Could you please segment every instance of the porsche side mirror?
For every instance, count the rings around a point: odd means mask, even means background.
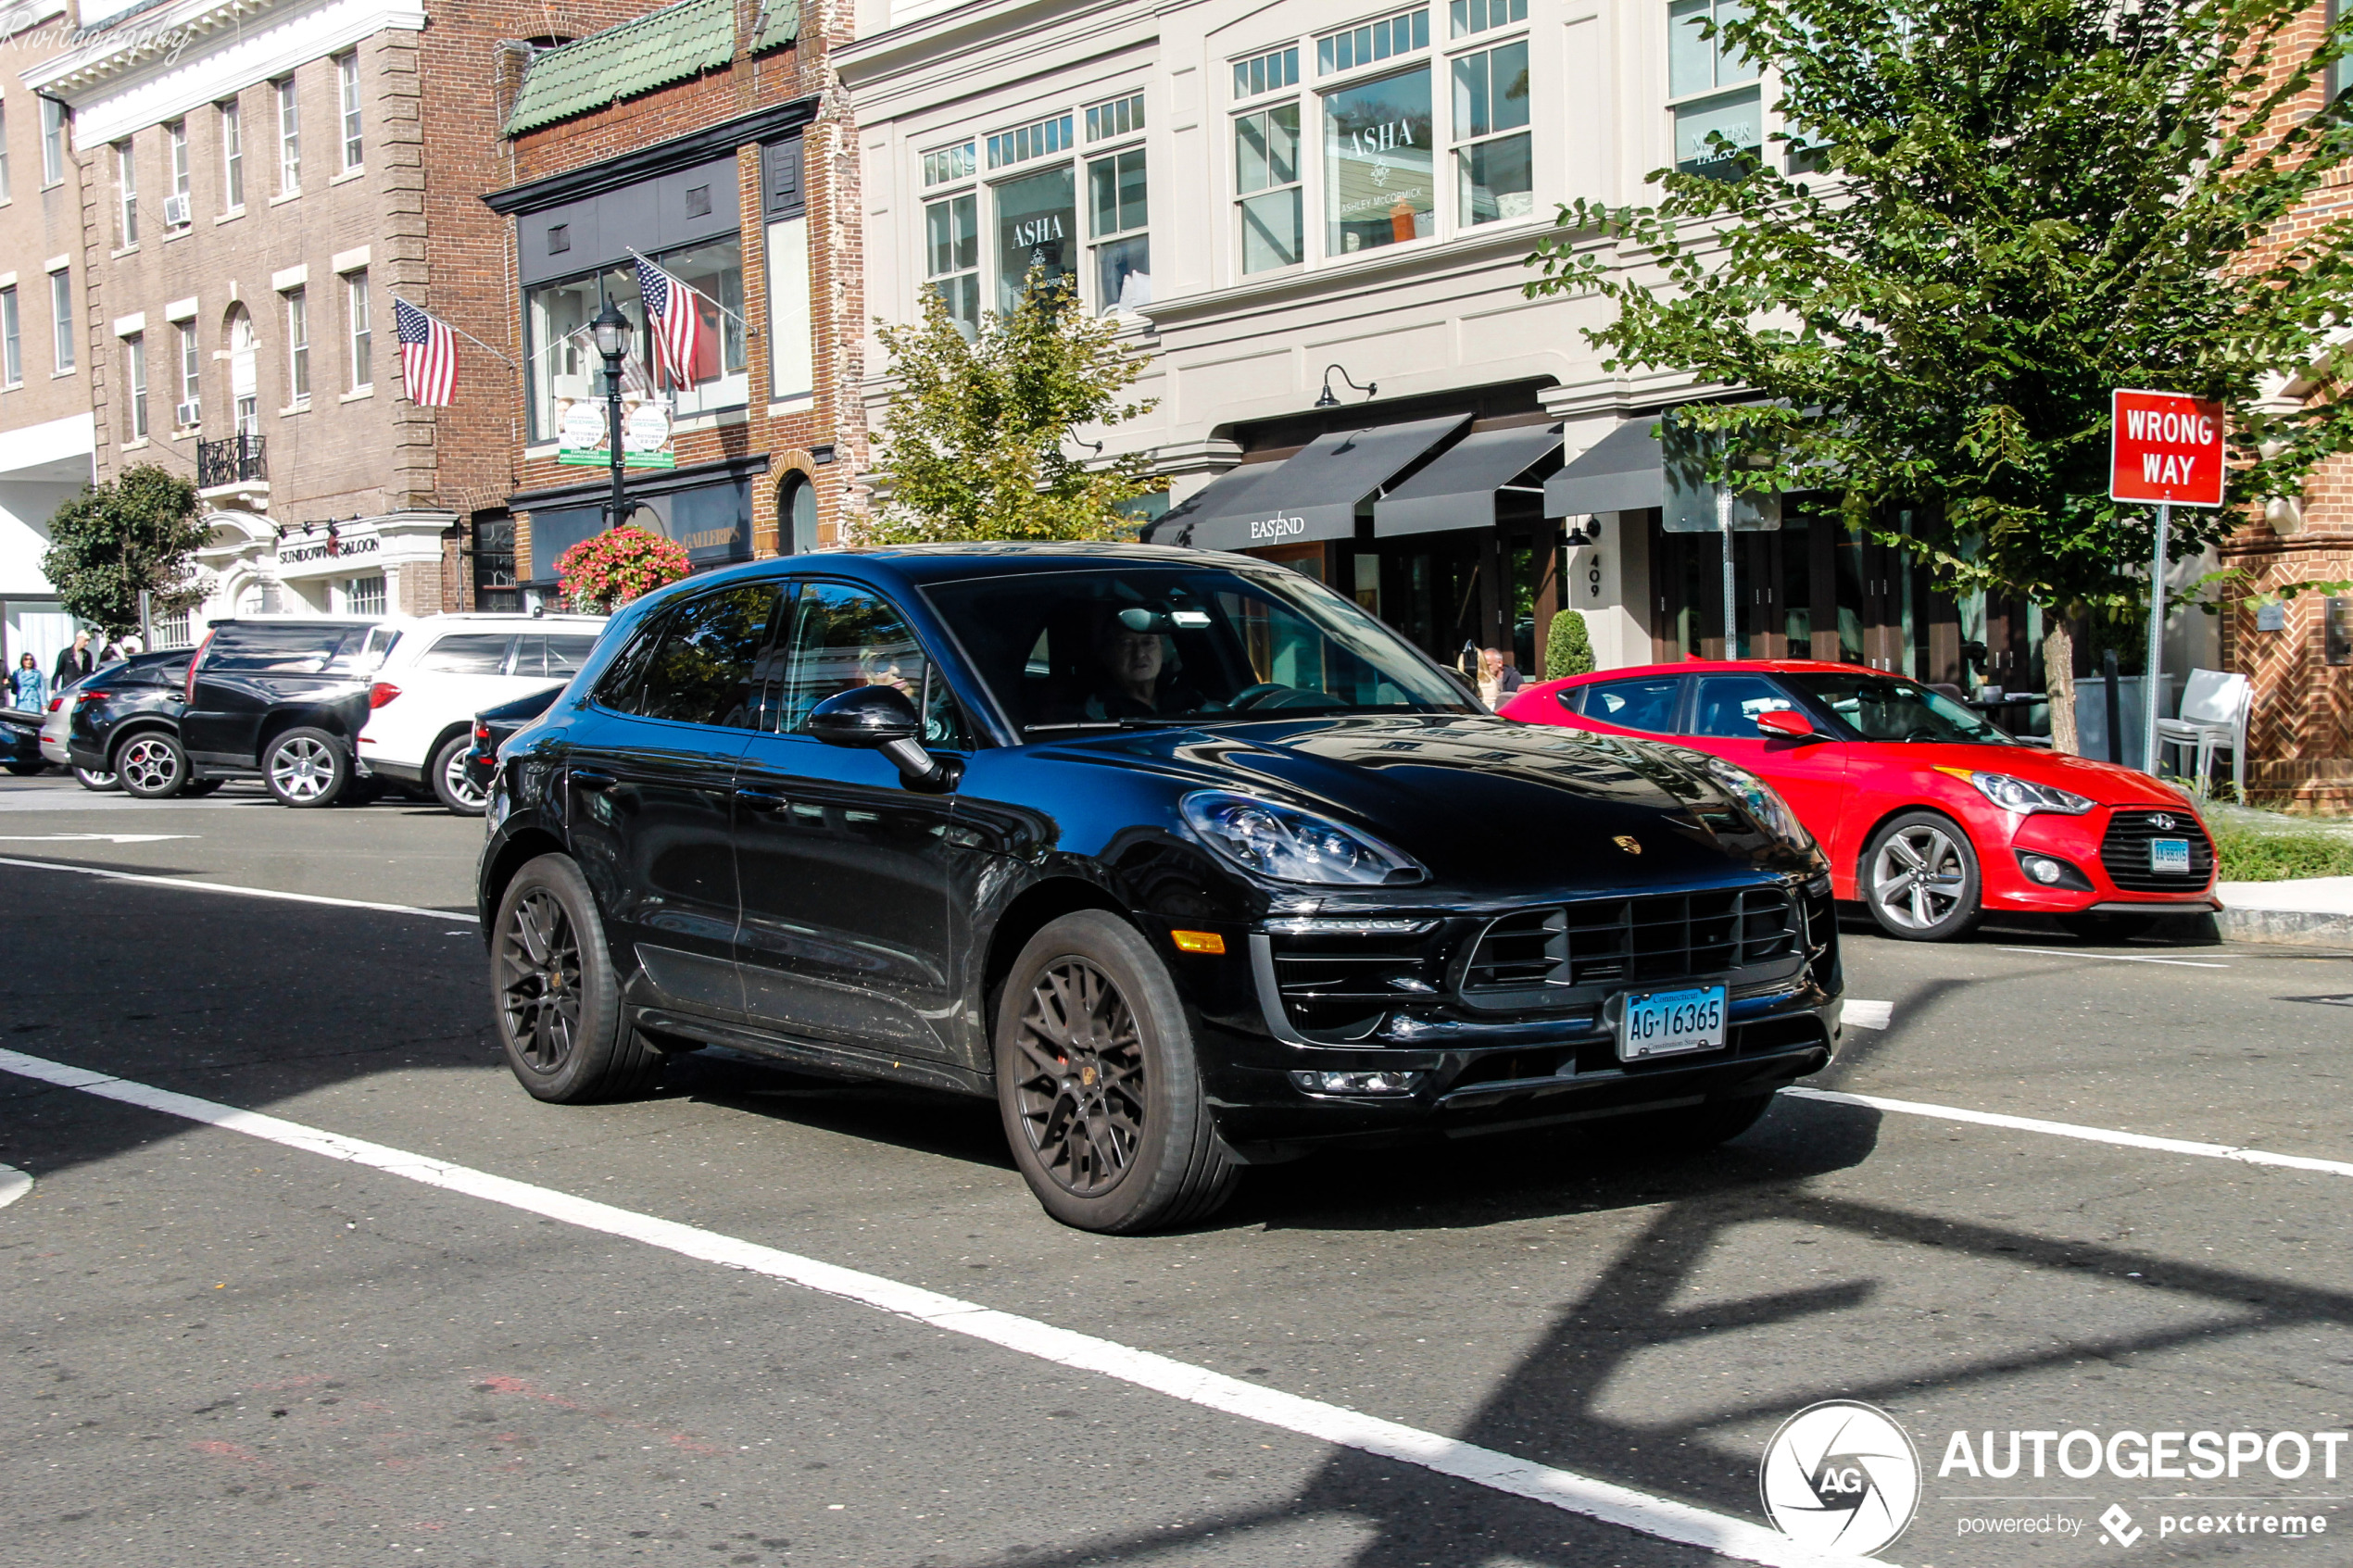
[[[912,700],[901,690],[888,685],[863,685],[841,692],[818,703],[809,715],[808,732],[826,745],[878,750],[895,765],[909,786],[938,789],[953,785],[953,770],[927,754],[919,743],[924,724]]]
[[[1793,708],[1763,711],[1756,716],[1756,723],[1759,733],[1768,739],[1776,738],[1806,742],[1818,741],[1827,738],[1818,734],[1809,720]]]

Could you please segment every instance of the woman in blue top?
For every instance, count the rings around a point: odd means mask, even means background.
[[[43,710],[46,695],[45,680],[33,655],[28,652],[21,656],[19,668],[9,675],[9,685],[12,696],[10,706],[20,710],[37,713]]]

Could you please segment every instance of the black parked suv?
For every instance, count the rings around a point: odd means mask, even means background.
[[[95,671],[68,694],[73,709],[68,717],[67,746],[74,767],[88,775],[114,775],[120,790],[144,798],[193,797],[219,789],[221,778],[199,776],[183,747],[179,722],[184,705],[185,679],[192,654],[185,648],[137,655]]]
[[[218,621],[190,664],[180,733],[189,759],[201,776],[260,773],[274,797],[288,807],[329,807],[349,788],[357,771],[356,740],[369,713],[369,678],[398,635],[398,628],[370,621],[268,618]]]
[[[1827,863],[1777,795],[1742,769],[1688,750],[1504,721],[1478,709],[1428,659],[1345,598],[1297,572],[1237,556],[1139,546],[915,547],[790,558],[695,578],[628,608],[551,709],[502,747],[478,884],[498,1027],[510,1067],[533,1095],[563,1102],[643,1091],[668,1053],[715,1042],[816,1071],[899,1080],[995,1098],[1020,1171],[1054,1217],[1090,1229],[1128,1232],[1206,1215],[1245,1163],[1290,1159],[1316,1146],[1611,1118],[1649,1146],[1714,1144],[1751,1125],[1778,1087],[1826,1066],[1837,1043],[1841,985]]]

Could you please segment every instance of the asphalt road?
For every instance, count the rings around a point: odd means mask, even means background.
[[[491,1045],[480,940],[465,912],[478,824],[408,805],[288,813],[235,786],[207,802],[147,807],[44,780],[0,784],[0,1047],[376,1144],[943,1296],[1756,1524],[1758,1455],[1783,1420],[1817,1399],[1867,1399],[1905,1425],[1926,1467],[1919,1518],[1882,1559],[1919,1566],[2134,1560],[2345,1562],[2353,1468],[2201,1482],[1939,1475],[1954,1430],[2332,1432],[2353,1426],[2352,1168],[2282,1168],[1845,1103],[1784,1098],[1755,1130],[1707,1159],[1642,1160],[1559,1133],[1252,1171],[1236,1204],[1194,1234],[1111,1240],[1055,1227],[1021,1186],[987,1105],[799,1077],[714,1053],[679,1060],[659,1098],[595,1109],[538,1106],[513,1085]],[[1,1565],[720,1562],[864,1564],[1687,1564],[1713,1553],[1110,1375],[552,1213],[9,1072],[0,1072],[0,1172]],[[1939,949],[1848,933],[1850,994],[1889,1003],[1889,1028],[1854,1031],[1824,1089],[2335,1162],[2353,1160],[2352,1009],[2353,958],[2296,949],[2148,943],[2102,949],[2023,925]],[[2318,1515],[2323,1537],[2159,1535],[2160,1514]],[[62,865],[404,906],[398,913],[76,874]],[[2077,1535],[1961,1534],[1966,1521],[2077,1520]],[[2130,1549],[2102,1543],[2096,1515],[2115,1503],[2134,1516]]]

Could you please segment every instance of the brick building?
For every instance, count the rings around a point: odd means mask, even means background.
[[[41,569],[52,513],[91,479],[94,444],[82,309],[85,283],[79,166],[71,155],[63,111],[22,86],[20,77],[63,49],[75,23],[65,0],[17,6],[0,27],[0,651],[10,668],[28,651],[45,672],[75,631]]]
[[[659,410],[668,439],[627,477],[631,521],[684,543],[698,567],[834,544],[863,451],[854,389],[861,311],[852,146],[840,96],[828,78],[826,9],[786,0],[686,0],[531,58],[505,103],[513,182],[486,198],[487,208],[512,221],[510,322],[522,383],[512,408],[517,573],[535,597],[554,591],[554,562],[566,546],[606,526],[610,486],[602,367],[587,326],[610,297],[636,327],[623,387],[629,410]],[[707,342],[694,387],[656,385],[635,262],[652,260],[698,290]]]
[[[73,265],[85,278],[86,387],[101,477],[145,461],[194,478],[213,535],[199,562],[208,595],[195,620],[267,610],[428,613],[493,604],[511,574],[503,512],[513,380],[498,345],[502,229],[477,198],[508,174],[491,85],[505,60],[635,7],[486,4],[430,9],[417,0],[168,0],[104,18],[75,48],[25,74],[31,87],[69,107],[82,203]],[[461,341],[459,406],[420,409],[404,397],[392,318],[396,295],[436,311],[494,346]]]

